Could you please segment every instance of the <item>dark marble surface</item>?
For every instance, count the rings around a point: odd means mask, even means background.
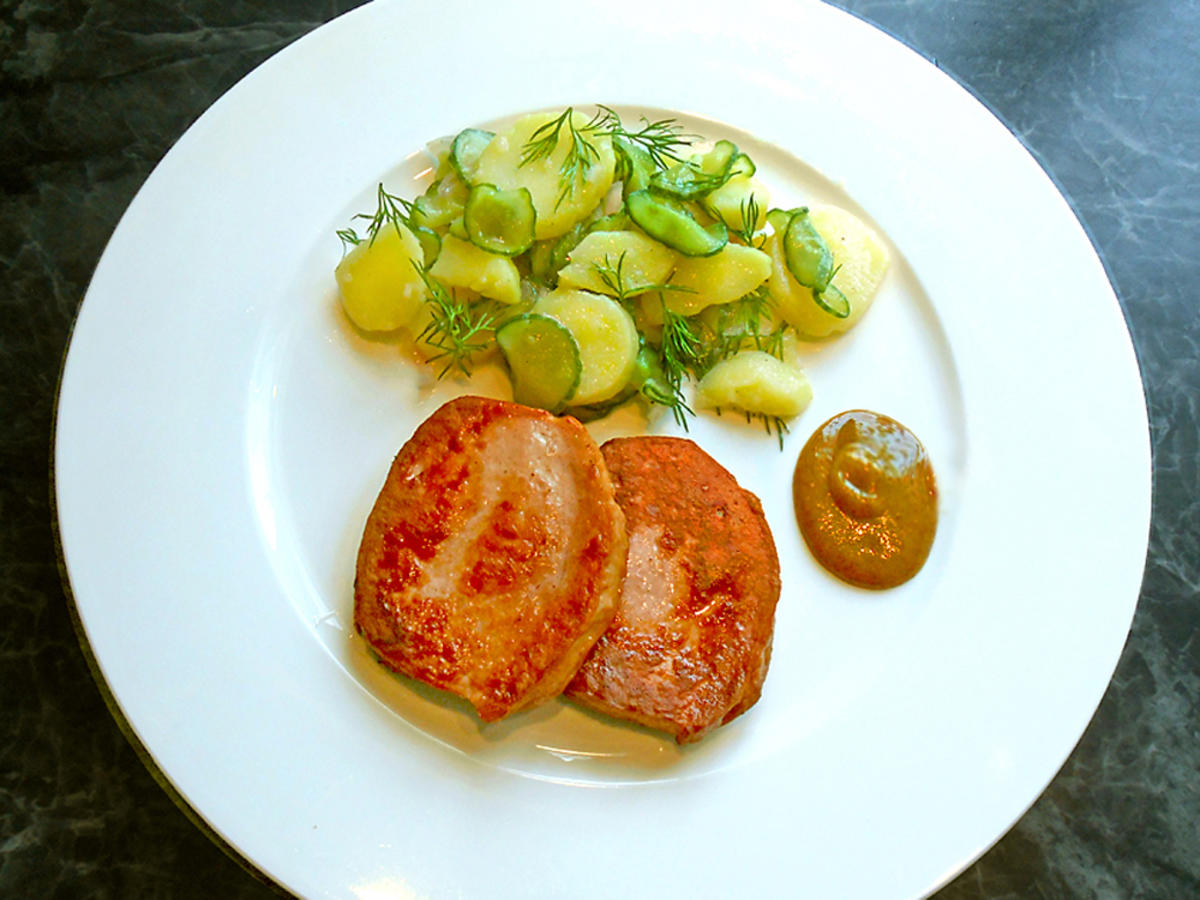
[[[56,379],[71,323],[96,261],[120,215],[156,162],[199,114],[250,68],[353,3],[273,0],[69,0],[0,0],[0,423],[0,897],[261,897],[273,892],[210,841],[160,787],[112,719],[78,646],[57,567],[50,500],[51,426]],[[989,853],[938,895],[943,898],[1200,897],[1200,447],[1200,316],[1200,3],[1189,0],[851,0],[839,4],[896,35],[965,84],[1017,133],[1066,193],[1105,261],[1128,319],[1145,377],[1155,459],[1154,518],[1140,607],[1112,685],[1076,751],[1036,805]]]

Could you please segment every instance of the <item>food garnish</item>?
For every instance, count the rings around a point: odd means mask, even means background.
[[[469,375],[480,356],[498,348],[520,401],[591,419],[630,401],[667,407],[684,430],[695,413],[687,398],[690,382],[699,385],[695,408],[738,409],[782,439],[789,420],[804,409],[812,392],[794,349],[796,340],[817,340],[849,329],[869,307],[888,264],[885,245],[865,223],[843,209],[816,206],[774,209],[752,159],[728,139],[705,145],[670,117],[628,128],[613,109],[599,105],[590,117],[574,108],[524,116],[499,133],[471,127],[433,145],[433,180],[423,194],[408,201],[378,186],[375,211],[354,217],[366,222],[364,236],[350,227],[337,232],[347,250],[336,272],[344,309],[352,322],[363,331],[407,331],[439,376]]]

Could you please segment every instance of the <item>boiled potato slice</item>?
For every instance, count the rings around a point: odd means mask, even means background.
[[[694,315],[709,306],[733,301],[752,291],[768,279],[772,273],[772,262],[769,255],[759,250],[742,245],[730,243],[711,257],[681,257],[670,283],[687,291],[670,291],[665,294],[668,309],[684,315]]]
[[[582,131],[589,121],[587,115],[572,113],[571,122],[584,140],[595,149],[595,154],[564,196],[561,174],[575,143],[565,120],[560,127],[556,146],[548,155],[521,165],[524,148],[539,128],[555,122],[558,116],[544,113],[522,117],[508,130],[496,135],[480,155],[475,172],[478,183],[490,183],[505,191],[523,187],[529,189],[537,216],[535,239],[542,240],[562,235],[596,208],[612,185],[614,175],[615,161],[610,139],[605,135]]]
[[[783,317],[804,338],[821,338],[846,331],[855,325],[870,306],[887,270],[890,256],[880,237],[867,225],[848,211],[835,206],[812,206],[809,218],[832,252],[837,273],[832,282],[849,300],[851,311],[847,318],[839,318],[821,308],[814,299],[811,290],[797,283],[786,267],[782,232],[772,235],[765,247],[772,259],[772,271],[769,287]]]
[[[748,412],[783,418],[795,416],[804,410],[811,401],[813,393],[810,383],[802,370],[762,351],[744,350],[716,364],[699,382],[696,399],[700,408],[734,407]]]
[[[586,236],[568,257],[569,263],[559,273],[558,284],[616,296],[618,292],[601,277],[600,267],[607,270],[610,282],[616,283],[616,269],[620,266],[620,283],[627,297],[643,292],[639,288],[664,283],[677,263],[677,255],[662,244],[642,234],[630,231],[612,231],[608,232],[594,232]]]
[[[429,274],[448,286],[465,288],[475,291],[481,295],[508,304],[515,304],[521,300],[520,273],[511,259],[485,251],[466,241],[449,234],[442,238],[441,250]]]
[[[569,288],[559,288],[546,295],[535,304],[533,311],[555,318],[570,331],[578,344],[581,363],[580,382],[570,402],[574,405],[585,405],[609,399],[626,386],[633,374],[639,347],[638,332],[631,316],[619,303],[607,296]]]
[[[705,198],[704,205],[734,231],[744,231],[747,224],[753,224],[752,231],[758,231],[765,227],[767,213],[770,207],[770,195],[764,184],[752,176],[736,175]],[[753,223],[746,222],[743,212],[748,211],[751,196],[758,211]]]
[[[414,264],[423,262],[423,253],[417,238],[404,225],[388,224],[380,228],[374,240],[360,242],[346,254],[334,271],[345,313],[358,328],[368,331],[390,331],[409,326],[418,318],[426,297],[426,290]]]

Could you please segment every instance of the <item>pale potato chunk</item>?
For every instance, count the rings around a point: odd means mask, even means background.
[[[802,370],[762,351],[744,350],[716,364],[699,382],[696,399],[699,408],[734,407],[748,412],[783,418],[793,417],[808,407],[813,395],[811,385]]]
[[[506,257],[490,253],[452,235],[447,235],[442,238],[441,250],[429,274],[447,286],[467,288],[483,296],[508,304],[515,304],[521,300],[520,275],[513,261]]]
[[[704,205],[730,228],[736,231],[743,231],[748,223],[753,225],[752,231],[758,231],[765,227],[767,213],[770,207],[770,194],[765,185],[753,176],[735,175],[705,198]],[[756,213],[753,223],[747,222],[743,212],[750,212],[750,198],[753,197]]]
[[[765,247],[772,259],[772,272],[769,287],[783,317],[804,338],[821,338],[846,331],[855,325],[870,306],[888,268],[889,253],[880,236],[853,214],[835,206],[813,206],[810,211],[811,221],[831,250],[837,272],[832,282],[845,295],[851,306],[850,316],[839,318],[822,309],[814,299],[811,290],[797,283],[788,270],[784,256],[782,232],[772,235]]]
[[[668,309],[684,315],[694,315],[709,306],[734,301],[752,291],[768,279],[773,271],[770,255],[751,247],[730,243],[714,255],[707,257],[681,257],[670,283],[687,291],[671,291],[665,294]]]
[[[638,333],[632,317],[619,303],[607,296],[568,288],[559,288],[546,295],[534,305],[533,311],[551,316],[570,330],[579,347],[581,366],[580,382],[570,402],[574,405],[585,405],[609,399],[626,386],[633,374],[639,347]]]
[[[556,145],[549,155],[521,164],[526,145],[539,128],[556,120],[556,114],[541,113],[522,117],[510,129],[495,136],[480,155],[475,173],[478,183],[490,183],[505,191],[523,187],[529,190],[537,216],[535,239],[542,240],[562,235],[599,205],[613,182],[615,161],[610,139],[605,135],[583,131],[589,117],[573,112],[571,120],[576,130],[596,151],[564,196],[561,175],[574,141],[565,120],[560,129]]]
[[[388,224],[379,229],[374,241],[362,241],[346,254],[334,270],[344,310],[351,321],[359,328],[368,331],[390,331],[409,326],[418,318],[426,297],[426,289],[413,263],[423,262],[423,252],[417,239],[405,226]]]
[[[616,296],[617,271],[619,266],[620,283],[627,297],[638,294],[647,286],[664,283],[677,263],[677,255],[662,244],[640,233],[629,231],[594,232],[586,236],[568,257],[569,263],[559,272],[558,281],[560,285]],[[600,269],[604,269],[611,284],[606,283]]]

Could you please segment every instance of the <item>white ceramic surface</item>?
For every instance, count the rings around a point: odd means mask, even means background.
[[[933,891],[986,849],[1034,802],[1082,733],[1112,674],[1136,604],[1149,525],[1149,444],[1140,380],[1124,322],[1102,267],[1065,201],[1019,143],[973,98],[917,55],[850,16],[816,3],[779,4],[750,19],[708,3],[673,9],[627,3],[503,6],[377,2],[318,29],[253,72],[203,116],[159,165],[125,215],[99,265],[77,322],[61,384],[55,461],[59,525],[71,587],[91,649],[123,715],[178,791],[221,836],[281,883],[305,897],[747,896],[914,897]],[[384,673],[368,659],[350,626],[352,566],[362,523],[396,449],[441,401],[466,390],[507,396],[499,372],[437,385],[389,343],[363,340],[341,318],[330,273],[341,252],[334,231],[371,205],[377,182],[410,197],[420,185],[425,140],[534,109],[596,102],[615,106],[628,121],[668,114],[709,138],[731,137],[753,156],[778,205],[826,199],[850,205],[889,235],[895,261],[875,307],[849,337],[805,351],[817,398],[779,450],[774,439],[729,417],[700,416],[691,435],[762,498],[781,553],[784,580],[771,671],[759,705],[693,748],[556,703],[486,728],[462,704]],[[928,446],[940,479],[943,524],[928,566],[913,582],[885,594],[856,591],[821,572],[793,528],[789,475],[802,442],[826,417],[850,407],[876,408],[910,425]],[[597,437],[674,426],[627,415],[592,426]]]

